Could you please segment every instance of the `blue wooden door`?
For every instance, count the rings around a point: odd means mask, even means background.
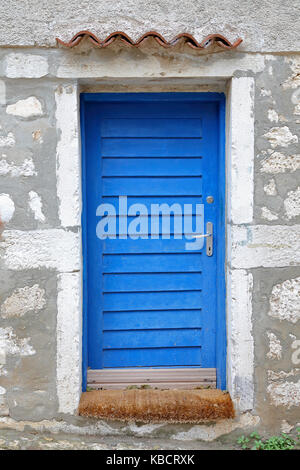
[[[224,254],[224,189],[223,94],[165,94],[84,94],[82,101],[84,209],[85,298],[87,317],[87,365],[92,369],[114,368],[175,367],[218,367],[218,386],[225,387]],[[196,212],[201,206],[204,231],[207,222],[213,223],[213,254],[208,257],[205,239],[198,241],[197,249],[187,249],[188,243],[196,240],[177,234],[180,212],[171,212],[169,228],[164,215],[149,216],[154,204],[176,205],[183,209],[192,207],[189,220],[193,222],[192,229],[196,233]],[[99,238],[99,222],[114,214],[99,210],[104,204],[115,207],[116,219],[109,227],[116,231],[112,236]],[[130,223],[139,233],[137,237],[128,236]]]

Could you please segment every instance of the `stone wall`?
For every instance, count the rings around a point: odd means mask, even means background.
[[[0,21],[12,22],[12,29],[0,28],[0,135],[0,382],[0,425],[21,426],[16,421],[36,422],[44,419],[42,426],[63,430],[56,418],[64,417],[66,429],[74,429],[74,400],[65,384],[70,382],[77,393],[80,386],[80,363],[76,365],[77,382],[70,378],[61,344],[67,345],[70,355],[82,347],[77,335],[81,328],[80,319],[70,325],[64,314],[65,304],[75,311],[81,302],[80,215],[80,188],[72,183],[80,177],[77,97],[80,91],[227,91],[230,77],[252,77],[255,87],[253,91],[255,144],[253,171],[246,169],[236,177],[243,178],[245,191],[239,197],[248,197],[252,173],[254,177],[253,215],[246,220],[243,211],[228,222],[231,227],[230,249],[228,253],[228,269],[231,276],[231,322],[228,326],[228,346],[232,355],[240,356],[240,365],[231,371],[236,403],[241,405],[237,421],[209,426],[184,426],[163,429],[176,439],[213,439],[236,429],[256,427],[269,433],[294,430],[300,419],[300,175],[300,56],[296,53],[300,48],[296,41],[297,2],[258,2],[256,10],[249,12],[249,2],[226,2],[226,12],[214,2],[207,4],[186,1],[175,7],[171,1],[154,2],[139,9],[136,2],[120,2],[119,9],[98,3],[94,5],[99,18],[96,22],[90,4],[78,6],[61,1],[56,11],[50,5],[26,1],[28,16],[21,14],[18,3],[12,21],[12,5]],[[100,36],[122,28],[135,37],[149,29],[157,29],[169,38],[186,29],[201,39],[206,33],[221,32],[232,40],[241,35],[245,41],[239,50],[212,53],[208,50],[201,54],[183,46],[165,50],[150,41],[137,50],[118,44],[104,50],[95,49],[85,42],[73,50],[58,49],[53,38],[57,35],[68,41],[77,30],[90,28]],[[90,432],[127,432],[138,433],[156,432],[162,427],[118,428],[102,424],[95,426],[76,418],[78,426]],[[243,355],[251,343],[252,353],[244,359],[254,375],[251,384],[244,383],[240,373],[244,366]],[[247,402],[247,393],[253,386],[254,406]],[[242,153],[234,158],[243,159]]]

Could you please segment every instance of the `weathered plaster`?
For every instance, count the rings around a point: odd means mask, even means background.
[[[268,112],[268,118],[271,122],[275,122],[277,123],[279,119],[279,117],[277,113],[274,109],[269,109]]]
[[[232,238],[233,242],[232,251],[232,267],[239,269],[246,269],[258,267],[280,267],[297,265],[300,261],[300,225],[287,226],[281,225],[276,225],[272,226],[266,225],[255,225],[253,226],[237,226],[232,228]]]
[[[32,286],[27,286],[15,290],[12,295],[5,299],[1,306],[0,310],[2,319],[3,318],[20,317],[24,316],[27,312],[32,311],[36,311],[40,310],[44,307],[46,302],[45,297],[45,290],[40,288],[38,284],[36,284]]]
[[[267,354],[267,358],[274,360],[280,360],[282,356],[282,347],[280,341],[275,334],[271,332],[267,332],[267,334],[269,341],[269,350]]]
[[[195,426],[188,431],[179,432],[173,435],[173,439],[185,441],[191,440],[195,440],[200,439],[206,441],[212,441],[233,431],[240,428],[255,427],[259,422],[259,417],[251,415],[250,413],[243,413],[238,421],[227,421],[229,420],[217,423],[214,427]]]
[[[295,368],[288,372],[282,371],[275,372],[270,370],[268,372],[267,370],[267,375],[269,382],[283,381],[284,379],[294,377],[300,374],[300,369]]]
[[[208,34],[218,32],[233,40],[240,35],[244,40],[241,50],[254,51],[298,51],[300,46],[297,33],[299,29],[299,5],[297,0],[291,0],[287,3],[277,0],[249,3],[244,0],[240,1],[233,0],[228,3],[221,3],[216,0],[212,0],[209,5],[203,0],[194,1],[188,0],[179,1],[170,0],[163,2],[137,2],[133,0],[121,0],[117,3],[75,0],[71,4],[65,0],[59,0],[54,3],[45,1],[25,0],[22,4],[17,0],[12,0],[2,5],[3,24],[0,33],[0,44],[6,46],[40,46],[55,47],[55,40],[57,36],[67,41],[77,32],[83,29],[89,29],[103,39],[113,31],[125,31],[135,40],[148,30],[156,30],[170,40],[178,33],[187,31],[195,35],[199,41]]]
[[[295,106],[293,114],[298,115],[300,115],[300,103],[297,103]],[[300,94],[298,94],[298,98],[299,96]],[[298,99],[300,99],[299,97]]]
[[[281,425],[281,429],[282,433],[288,434],[293,430],[294,426],[289,424],[286,420],[283,420]]]
[[[269,89],[261,88],[260,91],[260,95],[266,97],[266,96],[270,96],[272,95],[272,91]]]
[[[283,284],[278,284],[273,287],[270,299],[270,309],[268,313],[271,317],[276,318],[280,320],[286,320],[292,323],[296,323],[300,318],[300,277],[296,278],[287,280],[282,283]]]
[[[267,184],[264,185],[264,191],[267,195],[271,196],[275,196],[277,194],[276,183],[274,179],[275,178],[273,178],[269,180]]]
[[[5,328],[0,328],[0,348],[2,357],[7,357],[7,355],[29,356],[33,355],[37,352],[33,348],[30,343],[30,338],[18,338],[14,332],[12,327]]]
[[[272,148],[281,147],[287,147],[291,144],[297,143],[298,142],[298,138],[297,136],[292,134],[290,130],[287,126],[282,126],[284,127],[274,127],[270,129],[270,131],[263,135],[267,138],[270,143]]]
[[[34,217],[37,221],[41,222],[45,222],[45,215],[43,214],[42,207],[42,202],[40,196],[34,191],[30,191],[29,194],[29,206],[34,215]]]
[[[276,406],[284,406],[288,408],[300,406],[300,381],[296,382],[297,383],[292,382],[288,382],[272,383],[268,385],[267,389],[270,396],[271,402],[273,404]]]
[[[14,214],[15,210],[15,206],[13,201],[11,197],[7,194],[4,193],[0,194],[0,224],[5,224],[9,222],[12,218]]]
[[[20,100],[13,104],[7,106],[6,109],[7,114],[10,114],[18,117],[25,118],[32,118],[37,117],[43,115],[43,111],[41,102],[34,96],[28,98],[23,100]]]
[[[66,432],[71,434],[109,436],[116,436],[129,435],[139,437],[151,436],[154,437],[168,437],[176,441],[180,440],[184,441],[201,440],[209,442],[221,436],[225,436],[235,430],[247,428],[250,430],[259,424],[260,420],[258,416],[252,415],[249,413],[244,413],[238,419],[221,421],[216,423],[193,425],[172,425],[172,426],[161,424],[145,424],[106,422],[99,420],[93,423],[88,423],[85,419],[74,424],[62,421],[50,420],[42,420],[38,422],[24,420],[20,421],[13,420],[9,417],[0,417],[0,429],[15,429],[23,432],[26,427],[35,431],[56,433],[61,432]]]
[[[253,92],[254,82],[251,77],[232,78],[228,105],[230,118],[230,135],[234,137],[234,144],[229,146],[228,164],[231,175],[232,188],[229,195],[230,205],[230,218],[236,223],[252,222],[253,212],[253,163],[254,159],[253,112]],[[59,87],[56,94],[56,100],[57,108],[56,115],[61,133],[57,153],[59,212],[62,225],[78,224],[78,213],[79,209],[77,199],[80,186],[79,178],[80,174],[76,167],[76,156],[77,149],[75,139],[77,131],[77,113],[78,107],[77,94],[72,85],[66,85],[64,89]],[[229,354],[229,360],[233,372],[230,376],[228,385],[234,396],[238,407],[241,411],[252,409],[253,405],[253,347],[247,336],[245,340],[246,331],[242,322],[234,325],[236,346],[239,352],[234,355]],[[64,377],[65,373],[61,370],[58,377],[58,394],[61,398],[60,411],[69,412],[71,405],[66,404],[66,395],[74,396],[74,388],[70,385],[76,377],[70,375],[70,379],[64,382],[60,377]],[[236,290],[246,299],[245,304],[250,306],[251,277],[243,273],[249,281],[237,283]],[[64,369],[69,371],[76,370],[81,359],[75,354],[68,356],[68,364]],[[69,347],[67,338],[62,336],[58,342],[58,357],[62,357],[63,351]],[[74,141],[75,161],[75,168],[70,168],[70,162],[74,163],[74,158],[69,157],[69,143]],[[247,356],[249,366],[242,369],[238,356],[240,351],[246,359]],[[251,306],[247,310],[250,316],[247,324],[250,328],[249,333],[251,338]],[[69,321],[73,321],[76,309],[69,311]],[[247,123],[243,131],[239,131],[240,124],[243,120]],[[60,296],[65,301],[69,296],[68,291]],[[234,317],[232,324],[237,320],[237,315],[233,313]],[[237,158],[243,152],[244,159]],[[70,188],[75,197],[70,197]],[[241,377],[236,377],[236,372],[241,373]],[[73,109],[73,117],[70,113],[69,109]],[[68,108],[68,120],[65,113]],[[248,193],[244,191],[246,186],[248,189]],[[73,401],[78,402],[79,396]]]
[[[6,86],[4,81],[2,80],[0,80],[0,105],[5,105],[6,103]]]
[[[9,269],[15,270],[34,269],[44,267],[51,269],[55,269],[61,272],[71,272],[80,269],[80,253],[78,252],[79,240],[79,234],[61,229],[50,229],[46,230],[25,231],[9,230],[3,232],[3,240],[1,246],[4,252],[3,259],[5,266]]]
[[[300,69],[300,61],[299,56],[294,56],[296,57],[288,57],[285,59],[286,61],[289,65],[292,72],[292,74],[284,81],[283,85],[283,89],[289,89],[289,88],[293,89],[297,89],[300,85],[300,75],[299,77]]]
[[[8,78],[39,78],[47,75],[48,71],[48,65],[47,58],[43,56],[39,55],[28,54],[20,53],[11,53],[6,56],[5,61],[5,73]]]
[[[12,132],[8,132],[8,134],[6,135],[0,135],[0,147],[13,147],[15,144],[15,138]],[[1,127],[0,125],[0,129],[1,131]]]
[[[9,409],[7,405],[6,396],[6,390],[5,388],[0,386],[0,416],[9,416]]]
[[[299,365],[300,363],[300,340],[294,340],[291,345],[291,348],[294,350],[291,356],[291,362],[295,365]]]
[[[267,220],[270,221],[278,220],[278,216],[271,211],[266,207],[262,207],[261,210],[261,216],[262,218]]]
[[[96,50],[89,50],[87,54],[82,55],[66,54],[57,57],[58,66],[56,70],[53,70],[53,74],[59,78],[68,79],[82,78],[83,79],[93,78],[95,79],[111,77],[115,79],[139,78],[140,77],[148,78],[175,77],[187,78],[198,77],[209,79],[219,77],[223,77],[231,78],[237,68],[237,58],[238,60],[238,69],[247,73],[247,71],[258,72],[263,70],[265,65],[265,60],[263,56],[259,54],[249,55],[234,55],[229,51],[228,57],[234,60],[227,60],[227,52],[224,56],[211,54],[203,56],[195,56],[189,49],[183,54],[176,52],[161,50],[161,48],[155,48],[156,52],[154,55],[152,48],[138,50],[118,49],[118,54],[113,50],[100,51]],[[170,53],[173,58],[170,62]],[[133,63],[128,67],[129,61]]]
[[[269,156],[261,161],[261,167],[260,171],[263,173],[268,173],[275,174],[289,172],[294,172],[300,168],[300,154],[288,155],[278,152],[274,152]]]
[[[289,191],[285,200],[284,201],[284,206],[287,219],[292,219],[300,215],[300,186],[298,186],[298,188],[294,191]]]
[[[13,162],[9,162],[5,159],[7,158],[2,158],[0,161],[0,176],[3,176],[8,175],[12,177],[28,176],[32,176],[37,174],[35,168],[33,160],[29,158],[29,159],[26,158],[21,165],[17,165]],[[5,157],[5,155],[1,155],[3,156]]]

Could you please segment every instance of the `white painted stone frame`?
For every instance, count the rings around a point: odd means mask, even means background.
[[[227,239],[226,262],[227,347],[227,386],[237,409],[242,412],[253,409],[254,401],[254,346],[252,332],[252,289],[253,285],[252,274],[243,269],[233,269],[232,256],[235,246],[235,228],[244,227],[243,224],[253,224],[254,170],[254,79],[250,77],[234,78],[229,81],[226,104],[227,113],[226,134],[226,180],[227,220],[226,235]]]
[[[227,146],[226,150],[227,208],[227,253],[226,262],[227,306],[227,332],[228,336],[227,359],[227,385],[237,409],[241,412],[253,409],[254,389],[253,375],[254,359],[252,328],[252,274],[247,272],[247,261],[237,261],[235,254],[239,247],[247,244],[247,226],[253,222],[253,177],[254,155],[254,80],[251,76],[237,78],[229,76],[228,80],[226,105],[227,113],[226,126]],[[81,391],[82,372],[81,368],[82,352],[82,280],[81,237],[79,233],[75,241],[75,249],[71,252],[67,249],[66,256],[74,256],[73,264],[70,259],[65,264],[80,266],[79,270],[61,272],[58,276],[57,360],[57,392],[59,403],[59,412],[64,413],[76,413]],[[56,109],[57,126],[61,134],[57,147],[57,192],[59,203],[59,215],[62,228],[68,230],[80,227],[81,197],[81,167],[79,121],[79,86],[77,82],[70,81],[56,89]],[[247,245],[238,256],[247,257]],[[180,91],[184,91],[184,80]]]
[[[82,377],[82,257],[81,231],[79,229],[74,264],[80,267],[76,272],[63,272],[58,275],[57,322],[57,391],[60,413],[76,413],[81,393]],[[79,90],[77,82],[64,84],[58,87],[55,94],[57,127],[60,132],[60,136],[57,146],[57,195],[59,203],[59,216],[62,227],[66,229],[73,227],[81,227],[81,165],[79,111]]]

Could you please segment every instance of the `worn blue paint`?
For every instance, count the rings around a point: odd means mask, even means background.
[[[218,388],[226,389],[226,333],[225,308],[225,136],[225,95],[216,93],[139,93],[133,94],[83,94],[81,100],[82,146],[83,162],[83,202],[84,318],[83,389],[86,384],[86,368],[153,367],[217,367]],[[214,223],[214,256],[206,257],[205,248],[195,252],[185,251],[185,239],[163,239],[161,231],[158,239],[108,239],[101,241],[96,236],[96,226],[100,219],[96,215],[96,207],[104,201],[117,205],[118,195],[128,195],[128,205],[142,201],[149,209],[151,203],[205,203],[205,220]],[[214,195],[215,204],[206,204],[207,195]]]
[[[82,310],[83,314],[82,323],[82,390],[86,392],[87,382],[88,354],[88,325],[87,321],[88,305],[88,296],[87,267],[87,226],[86,213],[87,215],[86,207],[87,203],[86,198],[87,191],[86,184],[86,160],[85,123],[85,111],[84,104],[85,106],[84,96],[81,94],[80,101],[80,112],[81,140],[82,170],[82,204],[83,208],[81,217],[82,233],[82,244],[83,266],[83,277],[82,281],[83,289],[83,301]]]
[[[218,236],[217,267],[218,292],[217,299],[217,313],[216,348],[216,363],[217,387],[223,390],[226,390],[227,366],[227,339],[226,316],[226,291],[225,268],[226,246],[225,247],[226,231],[226,200],[225,196],[226,178],[226,166],[225,143],[225,115],[226,117],[225,96],[220,100],[219,107],[219,172],[218,176],[219,184],[219,199]]]

